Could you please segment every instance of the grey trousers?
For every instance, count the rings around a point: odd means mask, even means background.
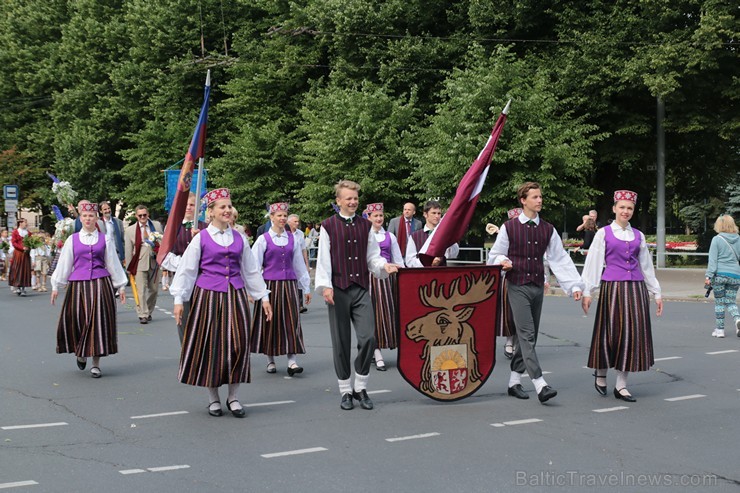
[[[353,284],[345,290],[334,288],[334,305],[328,305],[330,330],[332,342],[334,366],[338,380],[348,380],[351,376],[351,370],[350,361],[352,341],[351,324],[354,324],[358,348],[358,353],[354,362],[355,374],[368,376],[375,347],[375,328],[374,313],[371,299],[368,291],[357,285]]]
[[[520,373],[527,372],[532,379],[541,377],[542,373],[535,349],[538,333],[544,295],[544,287],[528,284],[519,286],[509,282],[508,286],[508,294],[516,329],[515,342],[516,348],[511,363],[511,370]]]

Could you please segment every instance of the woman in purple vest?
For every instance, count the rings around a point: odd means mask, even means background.
[[[381,279],[370,276],[370,293],[375,315],[375,329],[376,347],[374,351],[374,360],[378,371],[387,371],[380,349],[396,349],[399,331],[396,321],[395,293],[397,279],[395,275],[391,275],[387,278]],[[382,203],[368,204],[366,209],[369,215],[369,219],[372,225],[371,229],[380,247],[381,256],[390,264],[394,264],[401,268],[405,265],[397,239],[394,235],[383,228],[384,218],[384,208]]]
[[[276,374],[274,356],[287,355],[288,361],[287,373],[291,376],[304,372],[296,360],[296,354],[305,354],[305,348],[299,314],[299,288],[305,293],[305,303],[309,304],[311,300],[310,287],[310,279],[300,246],[295,241],[295,237],[286,227],[289,205],[285,203],[273,203],[269,208],[271,226],[267,232],[257,238],[252,248],[256,263],[262,270],[262,275],[270,292],[269,298],[273,311],[272,320],[268,319],[265,312],[259,304],[255,307],[253,328],[250,339],[250,352],[265,354],[268,358],[267,373]]]
[[[191,299],[191,309],[185,324],[178,379],[183,383],[207,388],[209,395],[209,415],[218,417],[223,414],[218,390],[221,385],[228,384],[227,408],[236,417],[243,418],[246,414],[237,397],[238,385],[250,382],[249,326],[250,322],[247,292],[256,300],[261,300],[268,321],[272,315],[269,293],[245,238],[229,226],[232,210],[229,189],[217,189],[206,194],[205,198],[211,222],[208,227],[193,238],[183,255],[170,288],[174,301],[174,314],[177,325],[182,321],[183,301]]]
[[[654,362],[648,292],[654,294],[657,306],[657,315],[661,316],[663,309],[660,286],[655,276],[652,260],[642,233],[631,227],[629,222],[634,212],[637,194],[627,190],[619,190],[614,193],[614,206],[615,220],[609,225],[597,231],[585,262],[582,277],[585,287],[582,303],[583,311],[587,314],[591,303],[591,291],[601,286],[588,363],[588,367],[594,369],[595,389],[604,397],[607,393],[606,373],[609,367],[618,371],[614,393],[615,398],[634,403],[635,399],[627,389],[628,372],[648,371]]]
[[[55,304],[60,286],[68,285],[57,329],[57,353],[74,353],[77,357],[77,365],[80,370],[85,370],[88,356],[94,358],[91,373],[92,378],[100,378],[102,374],[99,366],[101,357],[117,353],[117,329],[116,325],[115,288],[122,303],[125,303],[125,287],[128,279],[117,255],[114,243],[97,229],[98,205],[84,200],[77,205],[83,229],[72,235],[65,241],[55,271],[51,278],[51,304]]]

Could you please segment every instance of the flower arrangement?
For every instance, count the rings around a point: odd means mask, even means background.
[[[10,244],[9,242],[0,240],[0,250],[1,250],[6,254],[8,253],[10,248]]]
[[[44,239],[39,236],[29,234],[23,238],[23,245],[30,250],[38,248],[44,245]]]
[[[59,181],[52,184],[52,191],[56,194],[58,201],[62,204],[74,204],[76,200],[77,194],[72,188],[69,182],[65,181]]]
[[[152,254],[154,257],[158,253],[160,244],[161,244],[163,237],[162,233],[156,232],[151,232],[148,239],[144,240],[152,247]]]
[[[74,233],[75,223],[74,219],[68,218],[64,218],[55,224],[54,243],[57,248],[61,248],[68,237]]]

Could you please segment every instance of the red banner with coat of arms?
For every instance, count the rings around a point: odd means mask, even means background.
[[[439,401],[453,401],[469,397],[483,385],[492,372],[495,362],[495,332],[499,315],[498,307],[501,272],[501,266],[462,266],[458,267],[432,267],[413,269],[401,269],[398,274],[398,312],[400,332],[398,350],[398,368],[404,379],[424,395]]]

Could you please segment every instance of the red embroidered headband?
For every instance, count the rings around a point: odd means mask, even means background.
[[[230,199],[230,193],[229,189],[225,188],[219,188],[221,189],[216,189],[209,192],[205,194],[204,198],[208,206],[217,200],[222,199]]]
[[[626,190],[618,190],[614,192],[614,200],[615,204],[618,201],[623,200],[632,202],[634,204],[637,200],[637,193],[632,191]]]
[[[366,210],[368,214],[368,215],[374,212],[383,212],[384,208],[383,203],[373,203],[367,205]]]
[[[277,202],[279,203],[274,203],[269,206],[269,213],[272,214],[281,211],[286,211],[286,213],[289,209],[289,204],[285,202]]]
[[[78,213],[87,212],[91,212],[98,213],[98,204],[90,202],[86,200],[83,200],[79,202],[77,207]]]
[[[523,209],[521,208],[513,208],[515,209],[511,209],[507,212],[508,218],[509,219],[513,219],[517,217],[523,213]]]

